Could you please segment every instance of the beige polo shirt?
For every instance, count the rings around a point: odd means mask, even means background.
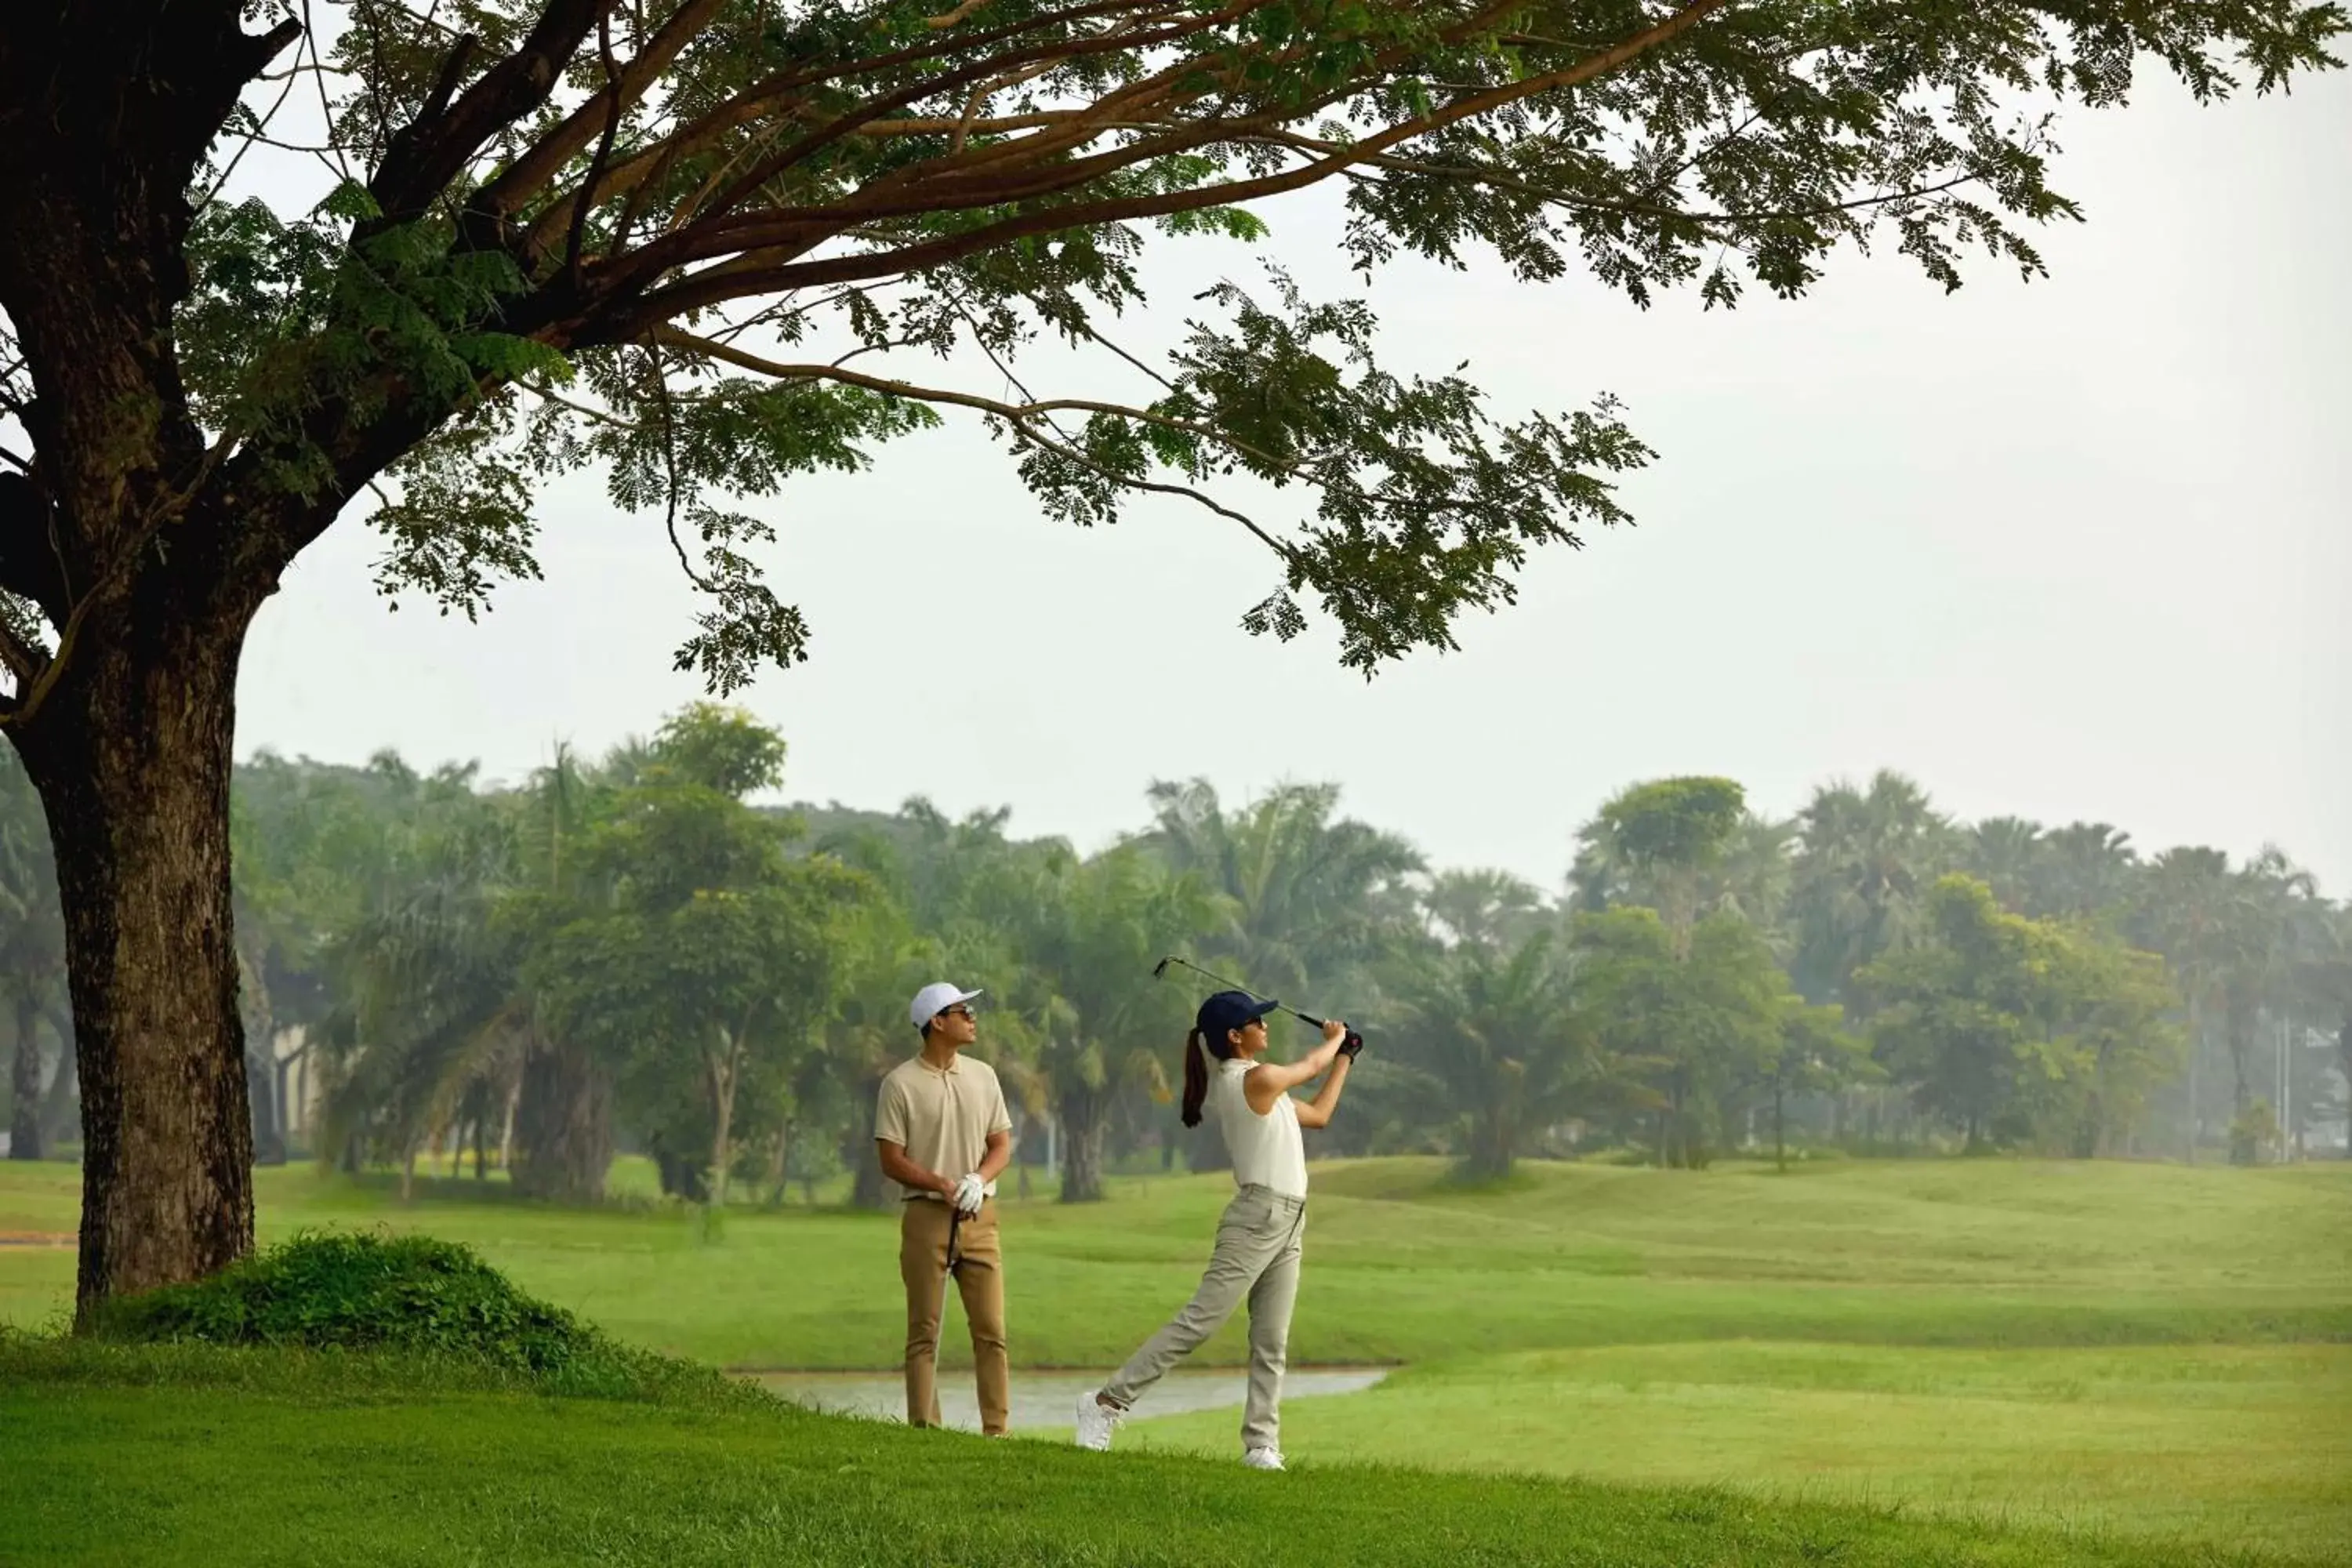
[[[1011,1131],[1012,1121],[997,1076],[988,1063],[960,1054],[945,1071],[918,1057],[901,1064],[884,1078],[878,1096],[875,1138],[901,1144],[910,1161],[952,1180],[979,1169],[991,1133]],[[944,1202],[940,1194],[899,1187],[901,1199],[922,1197]],[[992,1181],[985,1190],[992,1196],[996,1187]]]

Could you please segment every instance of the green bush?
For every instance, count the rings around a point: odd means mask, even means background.
[[[120,1342],[208,1344],[326,1352],[386,1352],[518,1373],[555,1392],[625,1396],[660,1396],[735,1386],[714,1371],[620,1344],[567,1311],[528,1296],[467,1247],[426,1237],[369,1233],[305,1233],[203,1280],[126,1297],[109,1305],[98,1327],[104,1338]]]

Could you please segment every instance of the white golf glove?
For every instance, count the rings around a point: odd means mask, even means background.
[[[985,1198],[984,1184],[975,1173],[962,1177],[956,1185],[950,1201],[956,1208],[968,1217],[976,1217],[981,1212]]]

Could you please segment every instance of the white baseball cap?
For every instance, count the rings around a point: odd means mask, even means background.
[[[956,1005],[968,1002],[982,994],[981,990],[964,991],[950,984],[940,982],[925,985],[915,995],[910,1005],[910,1021],[919,1031],[940,1013]]]

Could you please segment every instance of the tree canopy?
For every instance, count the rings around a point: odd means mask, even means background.
[[[2079,214],[2052,178],[2055,112],[2124,104],[2146,60],[2210,101],[2328,67],[2347,17],[2336,0],[2082,0],[1954,5],[1885,0],[1192,1],[814,0],[23,0],[0,15],[0,720],[45,803],[56,853],[86,1124],[79,1303],[215,1269],[252,1246],[249,1123],[228,817],[237,662],[251,619],[298,558],[357,501],[383,537],[382,588],[473,616],[503,580],[540,571],[537,496],[552,475],[598,471],[616,509],[657,516],[701,602],[676,658],[721,692],[807,652],[812,628],[764,577],[769,499],[801,474],[863,468],[887,444],[957,416],[982,419],[1047,515],[1101,524],[1139,494],[1188,498],[1271,552],[1244,627],[1287,639],[1325,614],[1350,668],[1453,645],[1461,616],[1509,604],[1528,555],[1626,518],[1614,484],[1653,455],[1597,386],[1532,412],[1490,410],[1468,369],[1389,367],[1367,298],[1312,296],[1284,269],[1259,207],[1318,185],[1345,205],[1344,254],[1367,279],[1409,257],[1538,282],[1582,273],[1639,304],[1682,287],[1727,309],[1752,289],[1802,295],[1841,245],[1888,247],[1948,289],[1971,256],[2035,273],[2034,226]],[[1167,310],[1145,247],[1199,237],[1263,245],[1268,265]]]

